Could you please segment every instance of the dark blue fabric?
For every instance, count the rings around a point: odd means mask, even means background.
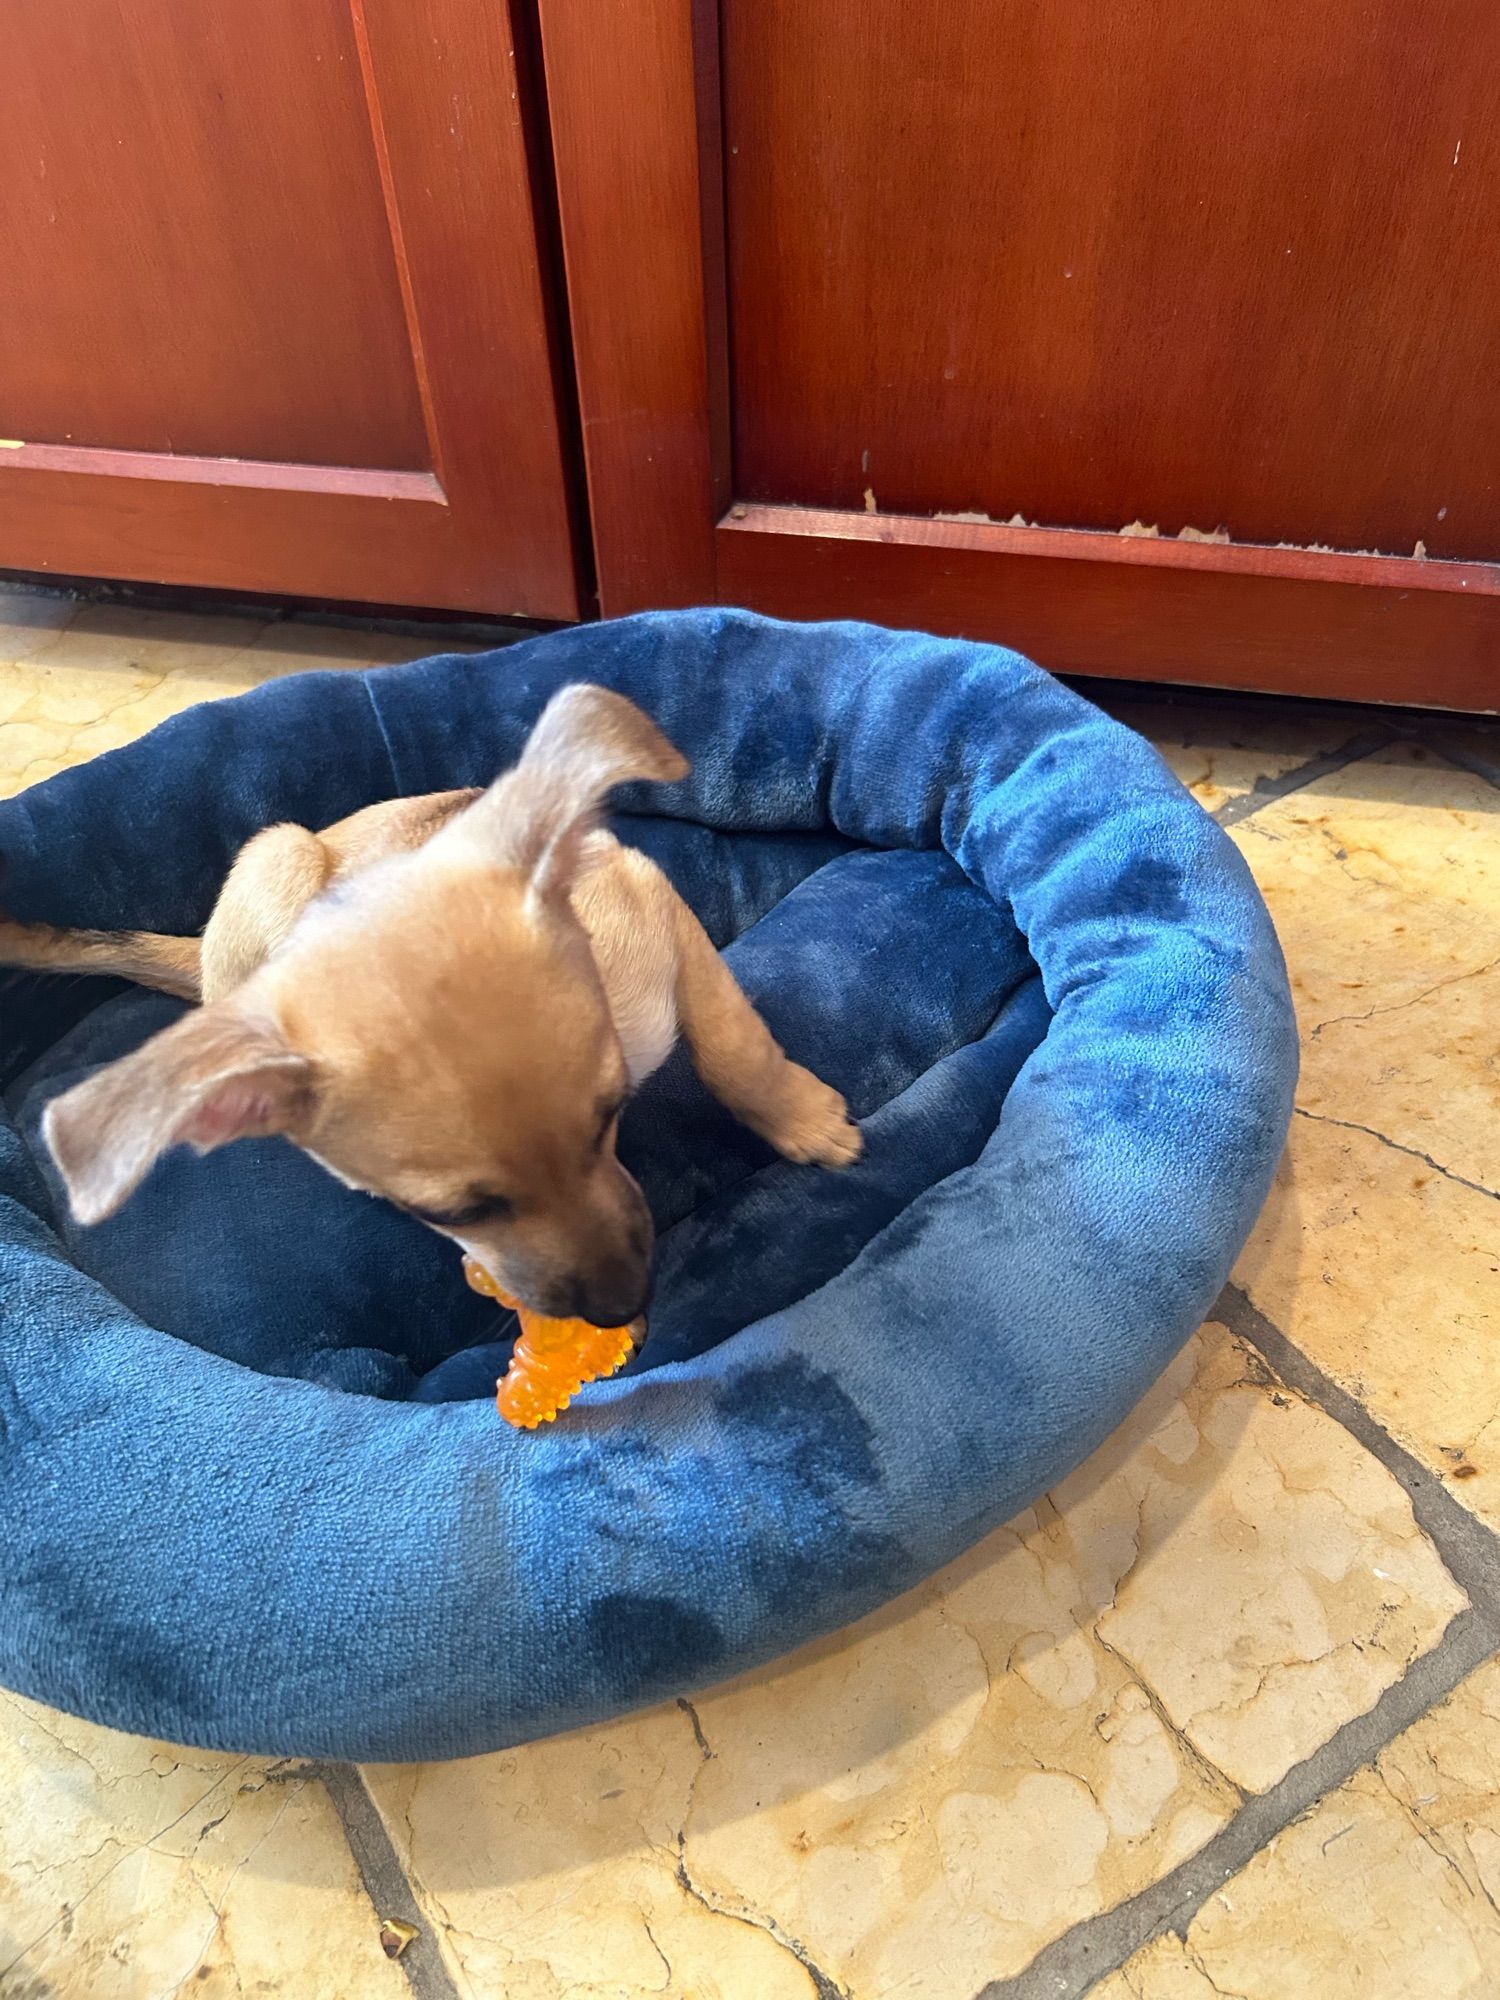
[[[174,1002],[98,983],[16,977],[4,990],[0,1042],[8,1116],[0,1125],[0,1681],[103,1722],[224,1749],[384,1759],[475,1753],[686,1690],[776,1654],[904,1589],[1027,1503],[1095,1446],[1150,1383],[1209,1307],[1266,1193],[1288,1122],[1297,1051],[1285,971],[1268,918],[1239,855],[1139,739],[1008,651],[849,624],[798,627],[713,609],[563,631],[493,655],[291,680],[181,716],[134,745],[0,805],[7,908],[24,919],[186,931],[203,923],[237,845],[273,819],[326,823],[378,797],[487,780],[513,759],[550,692],[586,678],[634,696],[695,760],[684,785],[622,799],[621,833],[652,851],[694,905],[789,1049],[849,1093],[869,1150],[845,1176],[788,1166],[708,1100],[680,1051],[630,1110],[622,1141],[662,1232],[652,1339],[633,1367],[537,1434],[504,1428],[491,1402],[509,1322],[463,1287],[452,1248],[273,1141],[166,1160],[120,1217],[88,1233],[66,1221],[36,1131],[47,1098],[174,1016]]]

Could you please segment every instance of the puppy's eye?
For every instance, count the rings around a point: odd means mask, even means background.
[[[513,1213],[513,1205],[508,1198],[495,1194],[486,1194],[459,1206],[447,1209],[430,1208],[398,1203],[405,1211],[426,1224],[443,1230],[458,1230],[508,1220]]]

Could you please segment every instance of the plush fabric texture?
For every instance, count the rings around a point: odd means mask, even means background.
[[[507,1430],[492,1404],[510,1321],[465,1288],[453,1248],[274,1141],[169,1157],[117,1219],[87,1232],[67,1220],[37,1130],[47,1098],[175,1016],[175,1002],[105,982],[12,976],[3,993],[0,1146],[0,1681],[121,1728],[232,1750],[401,1760],[479,1752],[693,1689],[857,1617],[953,1557],[1072,1468],[1126,1413],[1210,1307],[1267,1191],[1288,1123],[1297,1049],[1285,969],[1266,911],[1237,852],[1140,740],[1012,652],[849,624],[797,626],[707,609],[562,631],[491,655],[297,678],[179,716],[139,742],[0,805],[5,906],[22,919],[188,932],[202,925],[237,846],[278,818],[323,825],[374,799],[487,780],[513,760],[550,693],[590,679],[633,696],[695,761],[685,784],[621,796],[620,831],[656,856],[697,910],[791,1053],[846,1091],[866,1131],[867,1158],[844,1176],[784,1164],[705,1096],[680,1050],[629,1111],[621,1151],[646,1188],[662,1234],[652,1338],[635,1365],[537,1434]]]

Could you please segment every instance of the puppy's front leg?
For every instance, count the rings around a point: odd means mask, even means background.
[[[706,1086],[743,1122],[790,1160],[836,1168],[851,1165],[862,1153],[863,1140],[842,1095],[787,1056],[740,987],[687,904],[674,897],[679,964],[677,987],[678,1014],[696,1067]]]

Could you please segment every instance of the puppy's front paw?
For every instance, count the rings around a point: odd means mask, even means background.
[[[764,1134],[783,1156],[797,1163],[817,1164],[830,1169],[841,1169],[854,1163],[862,1154],[864,1141],[859,1128],[851,1119],[843,1096],[801,1067],[793,1066],[787,1097],[774,1124]]]

